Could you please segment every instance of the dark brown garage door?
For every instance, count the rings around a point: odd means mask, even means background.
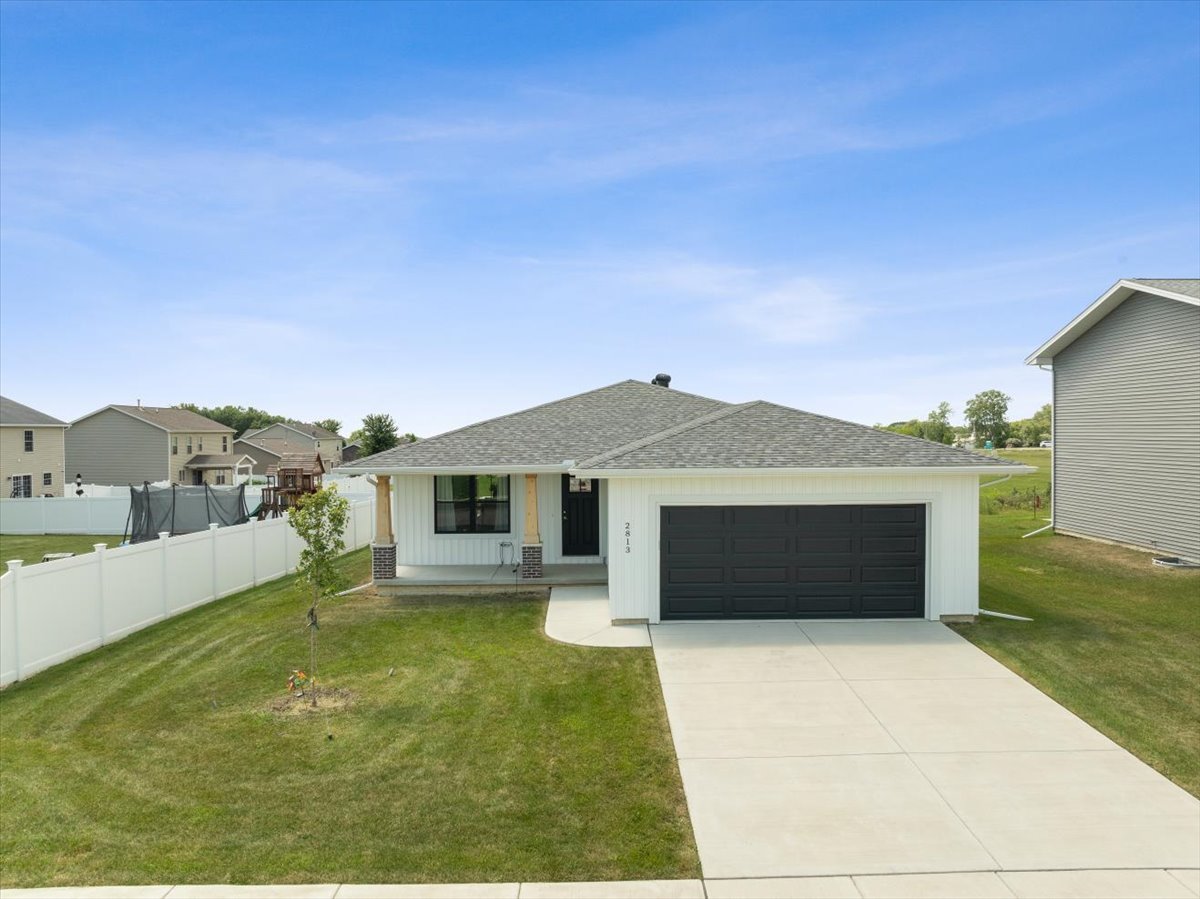
[[[664,620],[730,618],[892,618],[925,616],[925,506],[917,505],[759,506],[679,506],[662,508],[660,554],[661,616]]]

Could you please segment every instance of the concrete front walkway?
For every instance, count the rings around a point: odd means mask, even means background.
[[[1158,869],[1156,873],[1093,872],[1081,895],[1157,894],[1147,877],[1158,878],[1160,892],[1183,883],[1162,869],[1200,869],[1200,803],[946,627],[927,621],[674,623],[649,628],[705,879],[855,876],[859,889],[872,883],[868,875],[975,872],[948,894],[966,895],[967,879],[992,896],[1024,889],[1037,896],[1054,892],[1049,876],[1080,877],[1067,869]],[[913,879],[913,895],[932,894]]]
[[[560,642],[599,647],[649,647],[651,644],[647,624],[611,625],[608,590],[606,585],[556,586],[552,588],[547,609],[545,628],[546,635]]]

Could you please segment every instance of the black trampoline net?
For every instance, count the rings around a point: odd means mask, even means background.
[[[147,484],[141,488],[131,487],[131,503],[125,537],[131,544],[157,539],[161,532],[177,535],[207,530],[211,523],[226,526],[244,523],[249,520],[245,500],[245,485],[231,486],[182,486],[154,487]]]

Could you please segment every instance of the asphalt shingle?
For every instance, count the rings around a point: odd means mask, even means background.
[[[761,401],[735,405],[637,381],[629,380],[389,450],[345,465],[341,470],[365,469],[560,466],[569,459],[578,470],[669,469],[768,469],[791,468],[971,467],[1005,465],[1004,460]]]

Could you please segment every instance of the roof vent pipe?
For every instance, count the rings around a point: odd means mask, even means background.
[[[659,373],[649,382],[653,385],[669,388],[671,380],[671,375],[663,373]]]

